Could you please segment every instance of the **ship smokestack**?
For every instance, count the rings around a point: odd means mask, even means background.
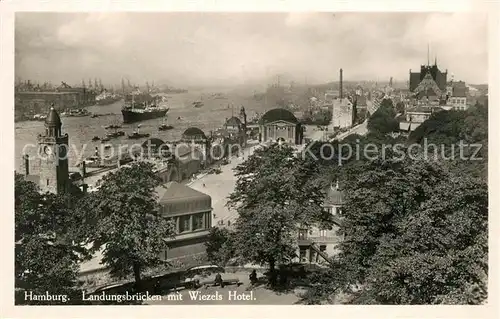
[[[344,99],[343,98],[343,71],[341,67],[340,72],[340,89],[339,87],[340,93],[340,100]]]
[[[26,154],[22,157],[24,157],[25,175],[28,176],[30,174],[29,159],[29,155]]]

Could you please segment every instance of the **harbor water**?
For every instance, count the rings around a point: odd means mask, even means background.
[[[61,117],[63,133],[68,133],[70,146],[69,161],[69,166],[74,167],[80,159],[94,155],[96,147],[101,147],[101,141],[91,141],[94,136],[103,137],[109,131],[104,128],[112,124],[118,124],[122,126],[119,130],[124,131],[126,135],[132,133],[140,125],[140,133],[150,133],[150,138],[155,137],[167,142],[180,139],[183,132],[190,127],[195,127],[199,128],[209,135],[211,131],[215,130],[223,125],[226,118],[233,116],[239,116],[240,108],[244,105],[249,121],[257,112],[261,114],[266,111],[266,106],[261,102],[253,100],[251,95],[246,96],[227,94],[225,99],[213,98],[210,93],[205,94],[201,92],[180,93],[167,95],[166,107],[170,108],[164,123],[175,127],[167,131],[159,131],[158,128],[164,121],[163,117],[131,124],[123,124],[121,112],[123,100],[109,105],[95,105],[86,108],[89,112],[97,114],[108,114],[94,118],[89,116],[81,117]],[[32,145],[36,145],[38,135],[44,133],[44,121],[26,121],[15,123],[15,160],[16,170],[21,170],[23,150],[32,158],[36,156],[37,150]],[[105,142],[112,145],[117,151],[119,145],[126,145],[141,144],[149,138],[130,140],[125,136]],[[193,101],[203,101],[203,106],[199,108],[193,107]]]

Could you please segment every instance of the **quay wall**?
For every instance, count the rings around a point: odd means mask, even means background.
[[[55,109],[59,111],[66,109],[74,109],[81,108],[95,104],[95,93],[84,89],[79,89],[75,88],[70,91],[46,92],[15,92],[15,109],[22,112],[37,113],[44,113],[53,103]]]

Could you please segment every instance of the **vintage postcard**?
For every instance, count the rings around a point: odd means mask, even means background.
[[[479,9],[471,6],[455,11],[420,12],[329,10],[204,10],[161,10],[95,11],[75,10],[14,10],[2,20],[12,24],[11,66],[1,69],[14,71],[7,86],[11,92],[3,107],[14,112],[3,120],[13,125],[14,177],[8,165],[6,179],[14,178],[12,208],[13,237],[8,237],[14,257],[12,279],[14,308],[28,311],[33,306],[84,306],[97,312],[119,304],[122,312],[136,305],[170,306],[190,306],[225,305],[224,316],[252,315],[255,305],[288,305],[291,314],[324,305],[341,308],[345,305],[477,305],[487,309],[491,304],[489,281],[489,216],[488,123],[490,114],[491,30],[495,5],[483,3]],[[476,311],[464,310],[466,315],[479,315]],[[235,306],[247,306],[243,312]]]

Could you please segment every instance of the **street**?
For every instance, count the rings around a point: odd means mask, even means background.
[[[250,283],[248,278],[249,272],[240,271],[234,273],[222,274],[223,276],[227,275],[233,277],[238,277],[242,284],[240,286],[232,285],[225,286],[224,288],[216,287],[200,288],[196,290],[182,290],[177,293],[173,292],[162,296],[162,301],[149,301],[144,304],[151,305],[188,305],[192,304],[215,305],[243,305],[247,304],[274,305],[290,305],[295,303],[300,299],[294,291],[277,293],[262,286],[250,289]]]

